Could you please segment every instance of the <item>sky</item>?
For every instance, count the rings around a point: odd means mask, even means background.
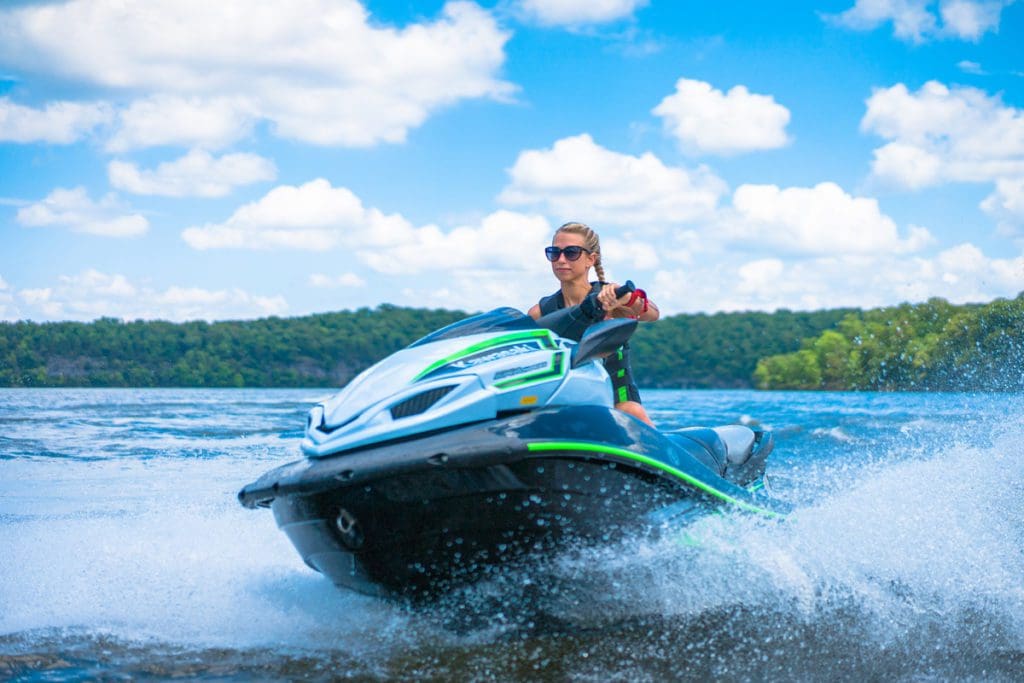
[[[638,0],[365,1],[347,0],[8,0],[0,4],[0,321],[254,319],[393,305],[482,311],[506,305],[524,310],[558,287],[542,252],[560,223],[582,220],[599,232],[608,279],[635,282],[667,313],[887,306],[939,297],[958,304],[1014,297],[1024,289],[1024,2],[1006,0],[824,0],[809,2]]]

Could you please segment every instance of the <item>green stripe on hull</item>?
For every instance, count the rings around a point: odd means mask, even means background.
[[[534,442],[526,444],[529,452],[578,451],[601,453],[618,457],[648,465],[680,479],[692,486],[708,494],[725,502],[735,505],[741,509],[771,517],[783,517],[779,513],[745,502],[718,490],[690,474],[645,455],[616,447],[577,441],[554,441],[550,442]]]

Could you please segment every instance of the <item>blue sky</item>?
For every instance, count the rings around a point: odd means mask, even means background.
[[[482,310],[508,305],[524,309],[557,286],[541,253],[556,227],[567,220],[585,221],[601,234],[606,271],[613,280],[633,279],[668,313],[882,306],[938,296],[958,303],[1016,296],[1024,287],[1024,3],[1008,0],[847,0],[795,3],[610,0],[511,0],[500,2],[356,2],[352,0],[71,0],[7,2],[0,8],[0,320],[238,319],[394,305]]]

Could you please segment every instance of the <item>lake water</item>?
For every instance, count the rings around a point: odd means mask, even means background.
[[[660,427],[757,422],[775,431],[776,447],[768,468],[775,495],[794,504],[795,512],[782,523],[739,514],[716,515],[691,532],[698,544],[671,538],[577,553],[464,591],[435,607],[413,608],[341,591],[304,565],[267,510],[244,510],[235,500],[238,489],[275,465],[296,458],[305,412],[323,392],[304,390],[0,390],[0,679],[26,681],[196,678],[210,680],[444,679],[449,680],[1024,680],[1024,397],[1016,395],[646,391],[644,402]]]

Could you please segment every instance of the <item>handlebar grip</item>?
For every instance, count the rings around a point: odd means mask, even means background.
[[[624,284],[617,288],[616,287],[615,293],[616,297],[621,297],[633,292],[637,289],[634,284],[631,280],[627,280]]]
[[[598,291],[591,291],[578,306],[579,313],[588,320],[595,321],[602,320],[605,314],[604,309],[597,299]],[[627,280],[625,284],[618,287],[615,291],[616,297],[621,297],[633,292],[637,289],[631,280]]]

